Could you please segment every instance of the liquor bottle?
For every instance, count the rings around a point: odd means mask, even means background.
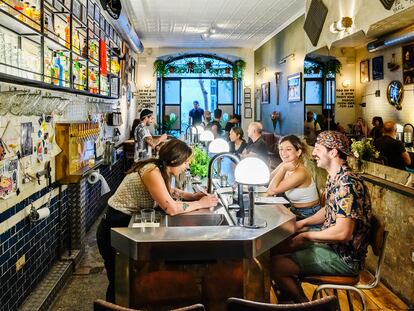
[[[63,86],[63,67],[61,63],[60,56],[57,52],[56,55],[55,64],[55,68],[58,68],[58,84],[59,86]]]
[[[71,34],[70,31],[70,16],[67,16],[67,23],[65,29],[65,39],[66,43],[65,41],[66,48],[70,49],[71,46],[70,45]]]
[[[82,56],[87,59],[88,57],[88,52],[87,39],[85,38],[83,43],[82,52]]]
[[[77,53],[79,54],[80,52],[80,42],[78,34],[78,30],[77,32],[76,30],[72,38],[73,39],[72,44],[73,50]]]

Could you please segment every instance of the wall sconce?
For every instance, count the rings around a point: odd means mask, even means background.
[[[353,24],[353,21],[351,17],[343,17],[341,20],[337,21],[336,21],[330,25],[330,29],[331,33],[337,33],[342,31],[349,32]]]
[[[143,84],[145,89],[146,87],[147,89],[151,87],[151,81],[147,80],[146,81],[145,80]]]
[[[294,59],[295,55],[294,53],[290,53],[290,54],[286,56],[281,59],[280,58],[279,64],[283,64],[286,63],[289,58]]]
[[[244,83],[244,87],[245,87],[247,88],[251,86],[251,80],[245,80]]]
[[[341,83],[344,88],[346,88],[350,86],[351,85],[351,81],[348,79],[346,79],[341,82],[343,83]]]

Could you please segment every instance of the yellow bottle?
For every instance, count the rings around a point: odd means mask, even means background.
[[[70,16],[68,16],[67,19],[67,24],[65,28],[65,39],[66,43],[65,44],[68,49],[70,49],[70,36],[71,38],[70,29]]]

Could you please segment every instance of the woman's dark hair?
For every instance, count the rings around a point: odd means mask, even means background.
[[[373,116],[372,123],[375,127],[376,126],[375,124],[377,120],[379,122],[379,126],[381,127],[385,126],[384,125],[382,117],[378,116],[375,116],[374,118]]]
[[[231,130],[232,131],[237,135],[238,135],[241,140],[243,140],[244,132],[242,129],[243,128],[237,127],[232,127]]]
[[[300,150],[302,151],[301,156],[306,154],[307,153],[307,149],[306,145],[300,138],[295,135],[289,135],[282,137],[279,142],[279,145],[284,142],[287,141],[291,143],[294,147],[296,151]]]
[[[152,158],[140,161],[134,164],[131,169],[127,171],[127,174],[134,172],[138,172],[141,177],[140,171],[145,165],[149,163],[153,163],[159,167],[161,174],[169,192],[170,192],[170,186],[169,177],[167,173],[167,166],[172,167],[176,167],[184,163],[192,154],[192,149],[184,142],[177,139],[173,139],[162,144],[158,154],[158,158]]]

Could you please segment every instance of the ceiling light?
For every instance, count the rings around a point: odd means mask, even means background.
[[[215,34],[216,33],[216,29],[212,27],[209,29],[210,34]]]
[[[351,17],[344,17],[341,19],[342,20],[336,21],[330,25],[330,30],[332,33],[336,33],[341,32],[345,30],[347,32],[349,31],[353,24],[353,21]]]

